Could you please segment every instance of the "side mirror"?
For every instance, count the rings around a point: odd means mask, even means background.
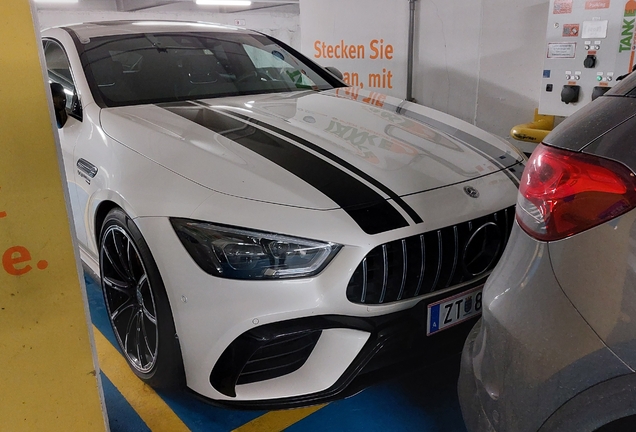
[[[334,67],[326,67],[325,69],[341,80],[345,79],[341,71]]]
[[[57,122],[58,128],[62,128],[68,119],[68,115],[66,111],[66,94],[62,85],[58,83],[52,83],[50,84],[53,102],[54,110]]]

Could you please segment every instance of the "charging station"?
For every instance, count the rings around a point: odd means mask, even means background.
[[[606,92],[623,76],[631,71],[635,62],[635,51],[634,32],[636,17],[636,1],[598,0],[551,0],[548,19],[541,95],[539,106],[539,114],[569,116],[580,108]]]

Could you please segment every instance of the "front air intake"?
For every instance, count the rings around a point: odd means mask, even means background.
[[[256,328],[241,335],[229,345],[220,357],[210,375],[210,382],[215,389],[228,396],[236,397],[236,385],[249,384],[274,379],[297,371],[305,364],[315,348],[322,333],[322,329],[305,328],[301,322],[290,321],[283,323],[275,323]]]
[[[276,378],[294,372],[302,367],[312,352],[318,341],[322,331],[310,331],[302,333],[283,336],[276,339],[262,346],[253,354],[245,365],[238,378],[237,385],[252,383]]]

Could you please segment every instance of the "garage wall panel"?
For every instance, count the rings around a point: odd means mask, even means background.
[[[418,0],[416,18],[414,87],[413,94],[418,103],[440,110],[483,128],[490,132],[514,142],[507,134],[514,125],[531,121],[539,100],[542,64],[549,0]],[[370,0],[300,0],[301,26],[303,31],[302,48],[304,53],[313,56],[315,52],[314,44],[319,34],[336,45],[341,39],[364,42],[372,31],[391,35],[399,61],[406,60],[408,37],[408,0],[394,1]],[[380,90],[401,98],[406,97],[406,71],[396,67],[396,88]],[[341,60],[320,58],[318,62],[324,65],[334,65],[346,72],[348,68]],[[384,2],[390,4],[390,8],[382,8]]]
[[[478,99],[475,121],[476,125],[501,136],[507,136],[512,126],[532,120],[533,112],[538,106],[541,88],[543,63],[545,55],[545,31],[550,3],[546,0],[511,1],[507,0],[483,0],[482,31],[480,46],[480,63]]]
[[[419,32],[416,39],[417,53],[416,63],[415,96],[419,103],[435,108],[470,122],[494,134],[508,138],[509,131],[514,125],[531,121],[539,100],[544,43],[549,0],[482,0],[470,2],[458,0],[419,0]]]
[[[463,120],[474,123],[475,107],[477,105],[480,55],[479,49],[481,30],[482,1],[432,0],[419,0],[418,5],[419,14],[418,33],[416,37],[417,56],[415,63],[414,95],[419,103],[453,115]]]

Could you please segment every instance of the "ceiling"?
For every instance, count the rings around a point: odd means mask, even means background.
[[[208,6],[196,5],[194,0],[79,0],[78,3],[72,4],[55,3],[50,0],[45,3],[38,3],[36,0],[35,4],[38,9],[45,10],[74,10],[81,11],[85,10],[98,11],[107,11],[130,12],[140,11],[153,12],[165,12],[196,11],[219,12],[231,13],[236,12],[253,11],[265,9],[274,9],[284,11],[298,8],[299,0],[252,0],[251,6],[243,7],[217,6]]]

